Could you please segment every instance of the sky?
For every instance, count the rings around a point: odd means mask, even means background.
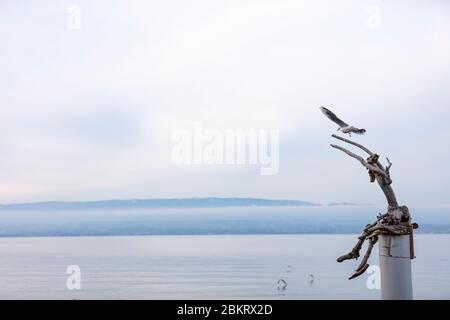
[[[367,129],[366,135],[352,138],[392,161],[393,186],[400,204],[450,206],[450,173],[446,166],[450,161],[450,107],[450,3],[446,1],[342,1],[254,0],[216,1],[202,0],[134,1],[30,1],[2,0],[0,6],[0,203],[64,200],[194,197],[260,197],[278,199],[296,199],[321,203],[346,202],[385,204],[384,196],[359,163],[329,146],[337,127],[320,113],[319,106],[327,106],[347,121]],[[279,170],[274,175],[261,175],[258,165],[203,164],[183,165],[172,162],[173,133],[180,130],[192,132],[196,122],[205,128],[222,132],[229,129],[279,130]]]

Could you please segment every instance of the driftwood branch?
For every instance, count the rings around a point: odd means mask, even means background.
[[[360,252],[365,241],[368,240],[368,248],[361,262],[350,279],[353,279],[363,274],[369,266],[368,261],[370,257],[373,247],[377,243],[379,235],[403,235],[410,234],[413,228],[418,228],[418,224],[411,224],[411,218],[409,213],[409,209],[405,206],[399,206],[394,192],[391,185],[392,181],[390,171],[393,163],[386,157],[387,163],[386,169],[380,162],[378,155],[362,145],[358,143],[333,134],[332,137],[361,149],[369,155],[368,160],[338,145],[331,144],[332,147],[343,152],[358,161],[368,170],[371,182],[377,181],[385,196],[388,204],[388,209],[386,214],[380,214],[375,222],[366,226],[353,249],[349,253],[338,258],[337,261],[342,262],[348,260],[360,258]]]
[[[351,140],[341,137],[337,135],[333,134],[332,137],[334,138],[350,144],[359,148],[365,152],[370,156],[374,156],[375,154],[370,150],[364,146]],[[379,162],[377,160],[377,165],[381,170],[385,170],[384,169],[383,165]]]
[[[377,166],[370,164],[365,160],[361,157],[344,148],[337,145],[331,144],[331,147],[342,151],[351,157],[355,158],[357,160],[364,166],[369,170],[382,176],[386,178],[389,178],[385,171],[381,169]]]
[[[331,136],[337,139],[346,142],[359,148],[363,150],[371,156],[368,158],[373,160],[372,164],[365,160],[360,156],[340,146],[332,144],[332,147],[341,151],[354,158],[359,161],[362,165],[368,169],[371,180],[371,182],[377,181],[385,196],[389,207],[394,209],[399,206],[394,192],[391,186],[392,180],[390,174],[390,168],[392,164],[391,164],[389,160],[389,169],[385,169],[382,164],[378,160],[378,156],[367,148],[353,141],[340,137],[336,135]]]
[[[337,135],[333,134],[332,137],[336,139],[340,140],[355,146],[361,149],[367,153],[371,156],[375,154],[367,148],[351,140],[341,137]]]
[[[386,157],[387,163],[388,161],[388,165],[385,170],[385,171],[389,176],[390,178],[390,170],[392,166],[392,164],[390,160],[388,160],[390,159]]]
[[[399,208],[408,216],[408,220],[400,221],[393,219],[389,213],[379,216],[376,222],[367,225],[362,233],[358,238],[358,240],[351,252],[338,258],[336,261],[340,263],[347,260],[355,259],[357,260],[360,256],[360,250],[367,239],[369,243],[368,248],[360,264],[353,275],[348,279],[351,280],[363,274],[369,266],[368,261],[370,257],[373,247],[378,242],[378,236],[382,234],[387,235],[406,235],[411,232],[411,228],[415,229],[419,228],[417,224],[411,224],[409,214],[407,207],[403,206]]]
[[[373,247],[376,243],[378,241],[378,237],[374,236],[376,237],[369,238],[369,246],[364,257],[362,261],[358,267],[355,272],[349,279],[350,280],[351,280],[363,274],[369,267],[368,260],[371,254]]]

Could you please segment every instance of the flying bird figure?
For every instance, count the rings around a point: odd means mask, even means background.
[[[332,121],[339,125],[338,131],[341,131],[342,133],[351,135],[353,133],[361,135],[365,133],[367,131],[364,129],[356,128],[356,127],[349,125],[336,116],[333,112],[324,107],[320,107],[321,111]]]

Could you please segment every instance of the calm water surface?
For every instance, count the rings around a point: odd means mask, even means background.
[[[154,236],[84,237],[0,238],[0,299],[7,299],[379,299],[379,290],[368,290],[366,283],[369,275],[351,281],[347,280],[358,263],[354,261],[338,264],[335,259],[340,255],[348,252],[354,245],[356,236],[348,235],[279,235],[215,236]],[[415,297],[425,299],[450,299],[450,235],[416,235],[416,258],[413,262],[413,272]],[[66,286],[67,275],[66,270],[68,265],[78,265],[81,269],[81,290],[68,290]],[[281,278],[288,284],[284,291],[279,289],[277,283]],[[372,263],[377,264],[377,250],[372,256]]]

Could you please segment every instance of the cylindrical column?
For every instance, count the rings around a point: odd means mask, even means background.
[[[409,235],[395,236],[397,235],[379,235],[379,252],[381,279],[381,300],[410,300],[413,298],[411,267],[411,260],[410,239]]]

